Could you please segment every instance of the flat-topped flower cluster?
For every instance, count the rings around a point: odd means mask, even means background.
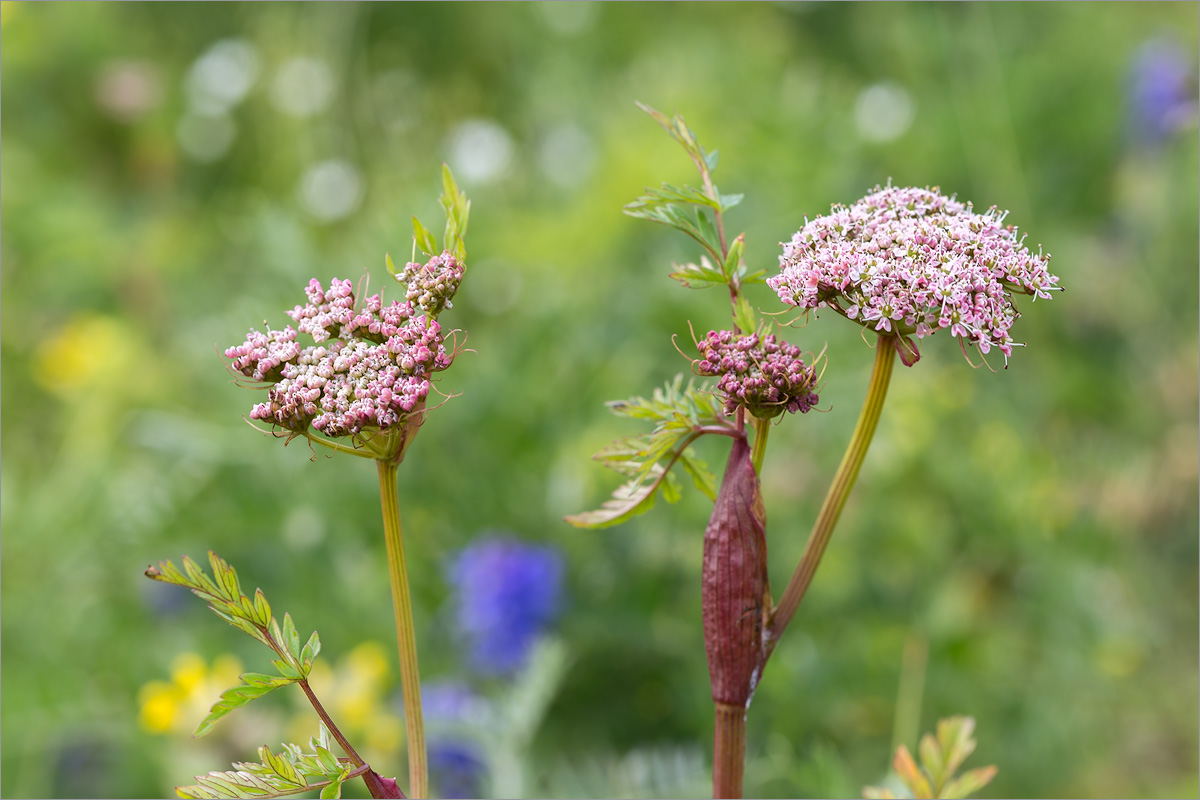
[[[726,414],[733,414],[739,406],[745,406],[754,416],[770,418],[785,412],[807,412],[820,400],[814,392],[816,377],[813,367],[805,364],[799,348],[770,334],[762,335],[756,334],[740,335],[728,330],[710,331],[697,346],[702,357],[693,364],[700,375],[719,376],[718,388],[724,395]]]
[[[328,437],[354,436],[368,429],[386,430],[402,423],[421,408],[431,388],[431,374],[448,368],[454,355],[446,350],[441,327],[434,317],[447,304],[462,277],[462,267],[453,256],[446,252],[424,265],[410,263],[403,274],[421,276],[426,286],[416,297],[384,306],[380,294],[368,296],[358,308],[350,280],[333,279],[328,288],[313,278],[305,289],[308,302],[287,312],[297,325],[263,333],[252,329],[244,342],[224,351],[234,369],[255,382],[270,383],[267,400],[254,406],[249,417],[301,434],[312,428]],[[314,344],[303,348],[297,340],[299,332],[311,336]]]
[[[994,207],[982,214],[974,213],[971,205],[940,194],[938,189],[900,188],[889,186],[876,191],[850,206],[834,205],[830,213],[807,222],[783,247],[780,273],[767,281],[784,303],[808,310],[827,307],[879,332],[919,338],[948,327],[953,335],[987,353],[995,346],[1008,358],[1014,344],[1009,330],[1019,315],[1011,300],[1013,292],[1049,299],[1059,280],[1047,271],[1048,255],[1030,253],[1014,227],[1002,225],[1005,215]]]

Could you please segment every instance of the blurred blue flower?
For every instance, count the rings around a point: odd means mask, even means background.
[[[449,681],[426,683],[422,688],[422,704],[429,727],[427,742],[427,757],[432,780],[438,796],[449,798],[464,798],[481,797],[487,768],[485,757],[478,743],[455,733],[455,728],[482,727],[487,713],[486,702],[463,683]]]
[[[1193,60],[1175,43],[1162,39],[1153,39],[1145,43],[1139,50],[1131,66],[1130,79],[1130,98],[1133,130],[1137,140],[1152,144],[1160,143],[1184,126],[1197,113],[1197,89]]]
[[[427,756],[430,774],[438,796],[445,798],[481,798],[485,765],[477,745],[460,739],[430,737],[427,742]]]
[[[468,646],[470,663],[479,672],[492,675],[510,674],[522,666],[538,636],[557,614],[560,604],[563,561],[560,552],[552,547],[529,545],[507,537],[483,539],[462,550],[451,564],[449,578],[455,589],[455,613],[457,625]]]

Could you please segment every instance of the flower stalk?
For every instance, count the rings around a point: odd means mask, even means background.
[[[871,442],[885,402],[897,350],[892,341],[893,336],[880,335],[876,347],[876,357],[863,407],[849,444],[827,493],[800,561],[771,616],[767,629],[766,654],[768,659],[783,632],[793,617],[811,582],[854,484]]]
[[[398,503],[397,474],[399,461],[394,459],[381,459],[376,461],[378,469],[381,502],[397,636],[409,764],[409,795],[414,798],[426,798],[428,794],[428,772],[415,632]]]

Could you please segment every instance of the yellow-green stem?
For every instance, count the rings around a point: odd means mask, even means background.
[[[398,462],[382,459],[377,461],[384,526],[398,643],[403,702],[406,726],[410,785],[409,798],[426,798],[428,794],[427,763],[416,643],[409,587],[404,552],[396,482]]]
[[[713,786],[713,798],[741,798],[743,794],[743,779],[744,775],[746,708],[725,703],[715,702]]]
[[[751,458],[755,473],[761,478],[763,461],[770,428],[770,420],[753,417],[754,421],[755,435],[752,447]]]
[[[768,658],[790,621],[810,584],[852,488],[871,442],[885,401],[896,353],[891,335],[880,335],[876,347],[876,359],[862,410],[848,447],[826,496],[801,559],[772,616],[769,626],[767,645]]]

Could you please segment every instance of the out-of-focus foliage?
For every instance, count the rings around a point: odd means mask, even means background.
[[[969,717],[951,717],[938,721],[936,737],[928,732],[922,737],[918,751],[920,762],[919,766],[905,745],[898,745],[893,761],[894,776],[902,788],[902,797],[923,798],[964,798],[976,793],[990,782],[997,770],[994,765],[972,769],[961,775],[956,774],[959,768],[975,749],[976,743],[973,737],[974,720]],[[890,800],[897,796],[888,788],[871,786],[864,789],[863,796],[872,800]]]
[[[668,273],[701,255],[683,238],[620,212],[646,188],[695,180],[676,147],[634,104],[681,112],[708,147],[721,150],[721,185],[746,197],[730,214],[751,271],[775,269],[779,245],[810,217],[883,183],[938,186],[984,208],[995,203],[1049,252],[1066,292],[1022,308],[1009,370],[970,369],[952,342],[931,340],[916,368],[897,370],[874,445],[810,593],[761,680],[748,727],[748,794],[857,796],[899,745],[947,714],[970,713],[980,730],[979,762],[1001,768],[986,792],[1004,796],[1167,796],[1197,794],[1198,265],[1195,4],[3,4],[0,199],[3,706],[0,793],[6,796],[152,796],[291,734],[268,726],[274,695],[201,742],[147,731],[139,722],[141,687],[169,679],[178,653],[229,654],[257,673],[269,659],[177,589],[141,577],[147,563],[214,548],[321,636],[329,660],[389,635],[391,610],[374,467],[263,436],[243,423],[254,398],[231,383],[217,353],[292,302],[308,280],[364,274],[385,283],[384,253],[408,255],[414,216],[436,220],[440,163],[447,162],[472,200],[470,263],[453,311],[472,348],[438,386],[455,397],[434,412],[401,467],[400,490],[423,673],[429,681],[461,675],[445,563],[482,531],[499,528],[564,549],[566,607],[556,625],[572,662],[527,753],[525,792],[538,795],[700,794],[711,718],[700,622],[700,548],[712,502],[697,491],[609,531],[577,531],[561,517],[601,503],[619,480],[589,457],[609,441],[641,432],[602,405],[661,385],[688,367],[670,342],[726,320],[725,298],[681,289]],[[857,415],[872,358],[854,326],[825,314],[786,338],[828,358],[819,413],[787,420],[772,433],[763,478],[774,585],[785,584]],[[710,436],[696,455],[722,464],[728,444]],[[764,286],[747,289],[763,312],[782,308]],[[392,776],[404,765],[398,741],[378,771]],[[904,660],[910,641],[926,642],[926,659]],[[1167,52],[1173,69],[1146,69]]]

